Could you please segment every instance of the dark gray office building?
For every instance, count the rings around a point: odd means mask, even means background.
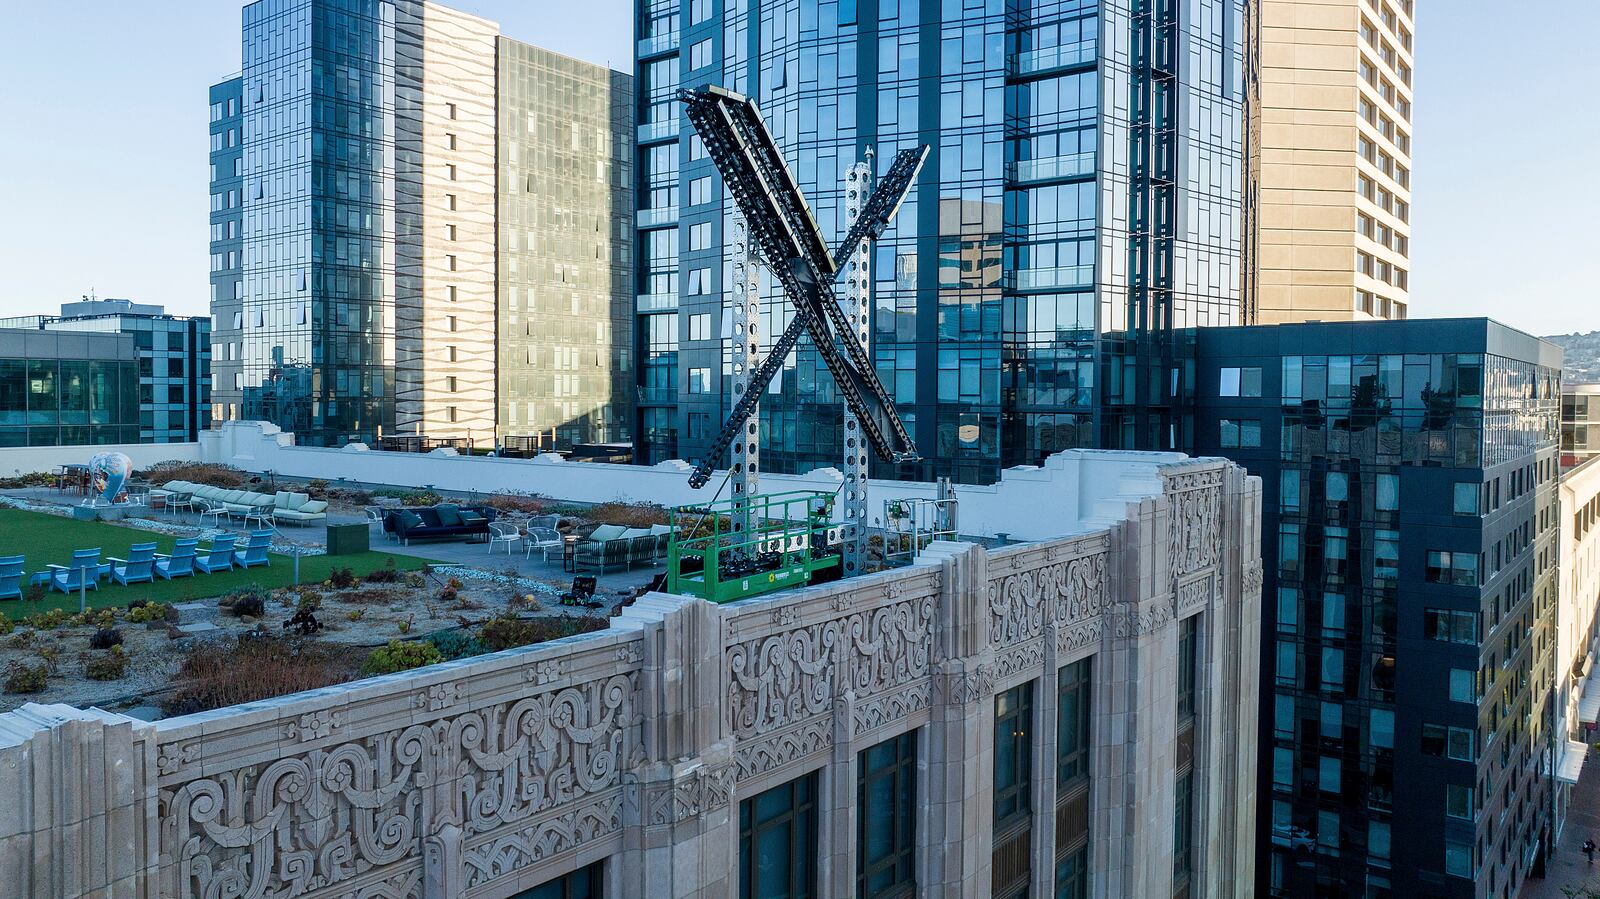
[[[1263,480],[1263,590],[1257,896],[1512,897],[1541,861],[1551,825],[1552,763],[1565,735],[1554,732],[1552,699],[1557,581],[1559,348],[1484,318],[1199,329],[1197,333],[1196,451],[1233,458]]]
[[[826,235],[843,234],[843,174],[870,146],[882,168],[897,150],[924,144],[933,148],[917,186],[875,251],[872,356],[925,461],[898,474],[989,483],[1003,466],[1032,463],[1068,447],[1177,448],[1188,440],[1186,372],[1175,329],[1239,323],[1243,0],[1180,0],[1155,4],[1116,0],[799,0],[739,5],[697,0],[638,0],[638,238],[639,459],[646,462],[703,455],[729,407],[729,336],[723,313],[733,203],[674,99],[678,87],[718,84],[755,98]],[[766,470],[795,472],[839,463],[843,408],[826,369],[805,343],[760,406]],[[787,302],[765,284],[762,333],[769,339],[787,324]]]
[[[0,446],[186,442],[196,440],[199,431],[209,427],[210,355],[209,318],[165,315],[162,307],[114,299],[64,303],[60,314],[0,319]]]

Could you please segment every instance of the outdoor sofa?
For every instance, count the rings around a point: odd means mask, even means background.
[[[496,517],[496,510],[486,506],[462,506],[447,503],[429,507],[415,507],[392,510],[384,518],[384,531],[393,535],[405,545],[412,539],[448,539],[489,533],[489,523]]]

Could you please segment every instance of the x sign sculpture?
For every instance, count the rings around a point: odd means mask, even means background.
[[[838,248],[831,254],[803,197],[755,105],[747,98],[721,88],[709,86],[679,91],[688,115],[747,223],[752,245],[793,302],[796,315],[752,374],[743,394],[735,398],[729,419],[690,478],[690,487],[699,488],[709,482],[713,467],[744,428],[765,391],[804,331],[809,333],[851,411],[857,415],[863,433],[881,459],[896,462],[916,460],[917,452],[861,344],[850,336],[855,329],[841,311],[834,289],[839,259],[848,259],[863,240],[877,239],[894,218],[926,158],[928,147],[900,151]]]

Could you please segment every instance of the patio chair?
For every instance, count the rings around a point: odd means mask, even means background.
[[[212,526],[218,528],[222,528],[222,518],[228,514],[228,508],[222,503],[200,498],[191,500],[191,509],[198,512],[202,525],[207,517],[212,518]]]
[[[182,576],[192,576],[194,572],[194,563],[198,541],[194,539],[180,539],[175,542],[173,554],[155,554],[154,573],[167,580]]]
[[[532,551],[537,548],[542,550],[544,561],[548,562],[550,549],[561,549],[564,545],[564,539],[555,529],[541,526],[530,526],[525,540],[526,550],[525,558],[531,558]]]
[[[0,558],[0,599],[22,598],[21,584],[24,576],[23,568],[26,556],[18,555]]]
[[[99,560],[101,552],[100,548],[83,550],[74,550],[70,565],[66,566],[52,564],[48,566],[51,570],[50,582],[52,587],[66,593],[76,592],[82,589],[97,589],[99,577],[103,567]]]
[[[247,569],[256,566],[271,566],[268,556],[273,530],[258,530],[250,533],[246,545],[234,551],[234,564],[238,567]]]
[[[488,544],[490,555],[497,544],[504,544],[507,548],[508,555],[510,555],[515,544],[521,541],[522,537],[519,527],[513,522],[497,520],[488,523],[490,537]]]
[[[209,574],[230,571],[233,567],[236,536],[230,532],[214,537],[204,557],[198,556],[192,561],[194,567]]]
[[[125,586],[135,583],[149,583],[154,581],[154,561],[156,544],[152,542],[132,545],[128,560],[115,557],[108,557],[109,562],[113,563],[110,572],[112,579]]]
[[[376,524],[382,533],[386,510],[377,506],[368,506],[363,509],[369,527]],[[390,537],[393,538],[393,534],[389,534]]]

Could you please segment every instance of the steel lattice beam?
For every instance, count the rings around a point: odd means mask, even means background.
[[[858,420],[866,442],[886,461],[915,460],[915,447],[837,299],[833,283],[840,268],[755,105],[745,97],[715,86],[679,91],[688,116],[725,181],[747,227],[749,241],[794,304],[796,316],[734,400],[729,419],[690,478],[691,487],[708,483],[714,465],[743,431],[767,387],[804,331],[809,333],[847,405]],[[896,214],[926,157],[928,147],[900,152],[877,190],[867,200],[840,247],[840,258],[847,258],[861,241],[877,238]]]

